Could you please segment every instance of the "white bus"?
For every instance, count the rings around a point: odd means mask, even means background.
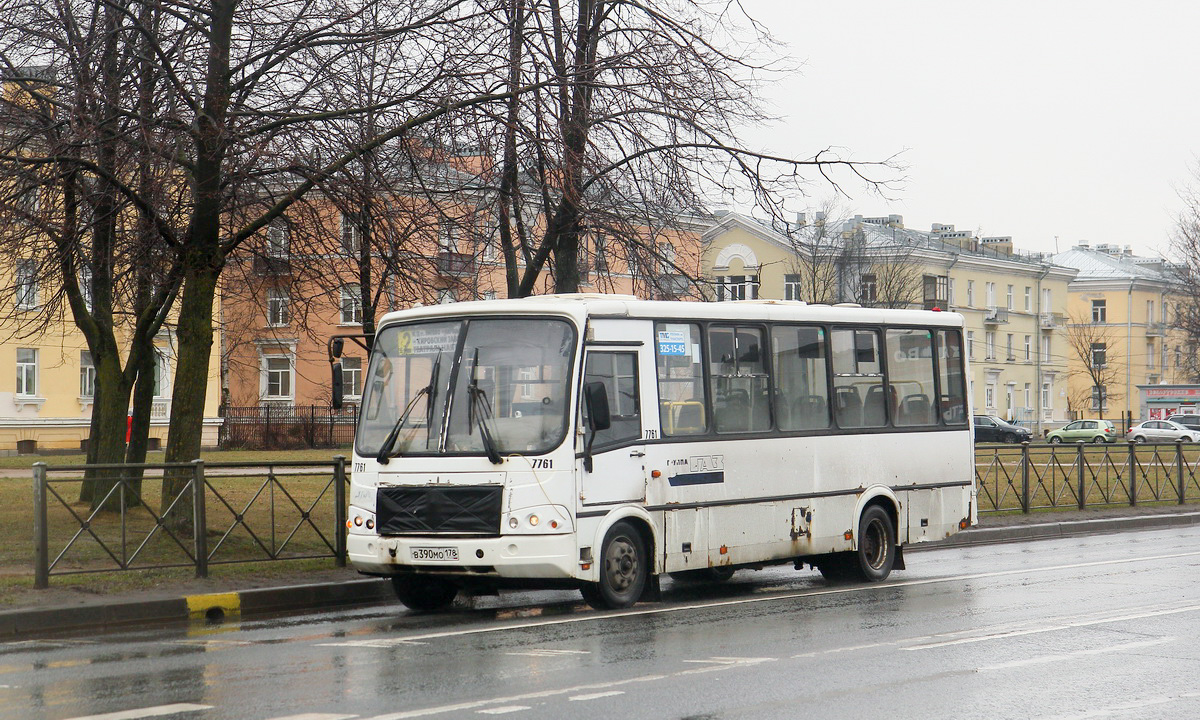
[[[810,564],[831,580],[881,581],[903,565],[902,546],[946,537],[976,521],[972,436],[968,425],[961,315],[937,311],[887,310],[769,301],[710,303],[643,301],[624,296],[579,294],[430,306],[388,314],[373,338],[354,450],[348,529],[348,558],[361,573],[390,577],[402,603],[425,611],[448,605],[460,590],[479,593],[506,587],[576,587],[593,607],[626,608],[655,590],[661,573],[723,579],[739,569],[778,563]]]

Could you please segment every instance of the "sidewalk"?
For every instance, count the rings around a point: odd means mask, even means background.
[[[0,641],[28,637],[48,636],[99,628],[126,627],[178,621],[215,622],[233,618],[310,611],[326,608],[372,605],[396,602],[389,580],[363,577],[350,568],[277,575],[269,581],[269,586],[247,587],[248,581],[216,577],[205,580],[189,580],[149,590],[102,595],[50,590],[32,592],[35,604],[0,611]],[[1160,506],[983,517],[978,525],[941,542],[906,547],[908,553],[944,547],[1024,541],[1135,530],[1200,525],[1200,511],[1193,506]]]

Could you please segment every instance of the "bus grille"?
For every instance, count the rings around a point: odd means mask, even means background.
[[[377,490],[376,508],[379,535],[427,534],[432,533],[498,535],[500,530],[502,486],[451,486],[447,487],[382,487]]]

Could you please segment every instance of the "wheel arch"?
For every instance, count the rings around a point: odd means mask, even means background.
[[[660,574],[662,561],[657,550],[660,544],[657,526],[647,511],[638,506],[628,506],[615,509],[606,515],[597,527],[592,539],[591,545],[593,558],[598,555],[608,532],[617,522],[628,521],[642,537],[647,553],[647,557],[651,562],[651,576]],[[585,573],[584,580],[596,581],[599,577],[597,564],[593,563],[591,569]]]
[[[902,526],[900,522],[901,503],[893,491],[885,486],[873,486],[862,493],[856,506],[853,521],[853,537],[851,545],[851,550],[857,550],[859,541],[858,530],[863,514],[869,506],[876,505],[882,507],[891,519],[896,537],[897,544],[901,544],[907,536],[907,528]]]

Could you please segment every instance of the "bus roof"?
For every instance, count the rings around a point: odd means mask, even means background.
[[[417,307],[387,314],[379,326],[407,320],[458,317],[466,315],[557,315],[572,317],[580,324],[590,317],[696,320],[826,322],[963,327],[963,318],[959,313],[906,309],[865,308],[852,304],[828,305],[776,300],[753,300],[714,302],[640,300],[630,295],[578,293],[530,296],[526,298],[474,301]]]

